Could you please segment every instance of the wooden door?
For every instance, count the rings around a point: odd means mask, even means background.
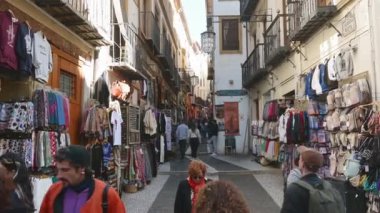
[[[53,47],[53,71],[50,77],[49,83],[51,87],[59,90],[64,93],[69,97],[70,103],[70,117],[69,132],[72,145],[73,144],[78,144],[79,143],[81,124],[81,120],[82,116],[81,112],[82,104],[82,90],[83,80],[82,69],[80,65],[80,61],[65,53]]]

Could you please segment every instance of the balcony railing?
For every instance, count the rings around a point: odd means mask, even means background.
[[[171,44],[165,35],[161,35],[161,44],[160,51],[157,57],[160,58],[162,63],[163,63],[164,67],[169,68],[169,62],[171,55]]]
[[[160,31],[158,23],[153,13],[149,11],[145,11],[140,13],[140,26],[144,35],[146,40],[152,45],[153,50],[155,53],[159,53],[160,49]]]
[[[265,61],[266,65],[270,65],[274,66],[281,62],[284,57],[288,54],[290,50],[287,26],[287,15],[279,14],[273,21],[265,32]]]
[[[90,43],[94,46],[101,46],[110,44],[111,5],[110,1],[98,0],[33,0],[37,5],[43,9],[53,17],[59,21],[81,37]]]
[[[245,88],[249,88],[252,83],[256,80],[257,80],[264,75],[265,75],[266,71],[265,65],[264,54],[264,49],[265,45],[263,44],[257,44],[255,48],[251,53],[247,59],[242,66],[242,74],[243,80],[242,78],[243,85]]]
[[[288,13],[291,14],[289,18],[289,28],[290,36],[291,40],[296,41],[304,41],[308,39],[313,33],[326,23],[326,22],[337,10],[336,6],[332,5],[327,5],[325,1],[315,0],[305,0],[301,1],[297,1],[293,3],[288,5]]]
[[[130,27],[128,23],[122,24],[112,24],[112,33],[113,42],[111,47],[112,65],[113,66],[126,67],[126,69],[135,69],[136,63],[136,49],[137,38],[136,34],[132,28]]]
[[[188,72],[187,73],[184,69],[180,69],[179,74],[181,81],[182,82],[187,85],[190,86],[191,84],[190,76]]]
[[[257,5],[257,4],[259,0],[240,0],[240,8],[241,20],[244,21],[249,21],[252,13]]]

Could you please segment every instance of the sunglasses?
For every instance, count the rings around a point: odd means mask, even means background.
[[[192,176],[192,179],[197,180],[203,179],[203,176]]]

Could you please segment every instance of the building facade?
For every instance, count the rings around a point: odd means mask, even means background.
[[[242,85],[241,65],[244,61],[246,57],[246,36],[244,32],[244,26],[240,19],[240,2],[233,0],[228,1],[206,0],[207,16],[207,28],[215,33],[215,50],[210,56],[210,64],[208,76],[212,81],[213,97],[215,117],[219,126],[218,143],[217,152],[222,155],[226,150],[226,138],[230,141],[234,141],[232,147],[235,148],[237,153],[244,153],[248,152],[248,125],[249,115],[245,112],[248,112],[248,96]]]
[[[334,60],[346,53],[350,55],[349,68],[352,72],[348,78],[336,81],[339,86],[359,78],[363,78],[367,80],[370,86],[372,100],[379,100],[379,89],[376,83],[379,79],[377,72],[379,68],[379,13],[379,1],[367,0],[333,0],[319,1],[315,0],[301,1],[290,1],[270,0],[266,1],[256,0],[240,0],[240,8],[241,20],[247,27],[249,58],[248,56],[242,66],[243,80],[243,85],[249,92],[250,121],[263,119],[263,108],[267,101],[278,99],[307,100],[311,98],[305,93],[305,87],[299,87],[305,83],[305,77],[312,72],[321,64],[327,64],[329,60]],[[328,89],[318,96],[325,100]]]

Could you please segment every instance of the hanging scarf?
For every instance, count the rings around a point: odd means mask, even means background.
[[[191,189],[191,196],[192,206],[194,207],[197,199],[198,193],[206,184],[205,178],[204,178],[198,183],[197,183],[190,177],[187,178],[187,179]],[[196,208],[192,208],[194,209]]]

